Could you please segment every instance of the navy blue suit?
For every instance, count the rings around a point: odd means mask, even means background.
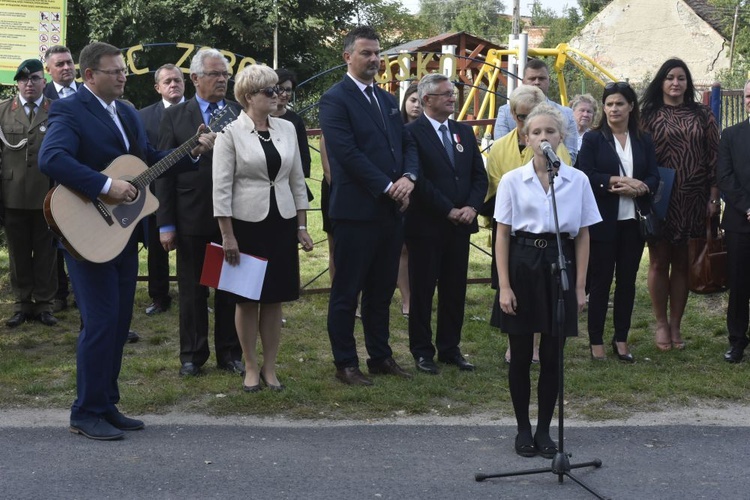
[[[395,288],[400,251],[403,241],[402,217],[397,204],[386,193],[386,188],[408,172],[418,176],[418,164],[414,144],[404,129],[398,106],[394,97],[376,86],[375,93],[383,117],[377,116],[368,100],[349,75],[324,94],[320,102],[320,121],[325,140],[332,177],[329,213],[333,228],[335,273],[329,301],[328,328],[335,363],[338,369],[358,366],[358,357],[353,333],[357,296],[361,290],[361,309],[366,347],[372,363],[377,364],[392,356],[389,344],[389,306]]]
[[[111,261],[100,264],[76,260],[65,250],[66,260],[84,325],[78,339],[77,358],[77,398],[72,407],[71,420],[99,416],[112,411],[119,400],[118,378],[121,366],[123,347],[126,342],[131,319],[138,267],[136,239],[134,235],[121,253]],[[155,151],[148,142],[144,128],[135,110],[124,102],[118,102],[116,106],[119,117],[128,135],[131,146],[129,151],[117,126],[98,100],[88,89],[82,88],[73,96],[57,101],[50,110],[47,133],[39,155],[39,166],[41,171],[59,183],[73,189],[93,201],[98,197],[108,177],[100,172],[112,161],[123,154],[135,154],[151,165],[168,153]],[[194,165],[187,158],[180,162],[180,167],[193,169]]]
[[[458,137],[460,142],[453,140],[454,166],[432,124],[424,114],[406,128],[416,142],[421,174],[417,182],[405,220],[405,238],[409,254],[410,311],[409,320],[409,340],[411,353],[415,357],[433,358],[435,351],[432,341],[431,321],[433,296],[437,284],[438,294],[436,346],[439,359],[449,359],[460,354],[459,346],[463,321],[468,267],[470,234],[479,231],[476,217],[471,225],[455,224],[447,218],[450,211],[468,206],[477,209],[481,206],[488,188],[488,178],[472,127],[450,120],[448,124],[450,137]]]
[[[634,219],[617,221],[621,196],[609,192],[609,178],[623,176],[613,136],[596,130],[585,133],[575,166],[588,175],[603,221],[589,227],[590,241],[590,253],[588,273],[589,304],[588,309],[588,329],[591,345],[602,345],[604,329],[612,280],[616,275],[615,284],[613,318],[615,338],[618,342],[626,342],[630,327],[635,294],[635,282],[644,246],[638,230],[638,222]],[[655,193],[659,183],[659,176],[654,145],[649,133],[641,132],[640,137],[633,133],[629,134],[633,163],[633,177],[647,184],[651,193]],[[641,197],[639,202],[644,209],[648,208],[648,197]]]

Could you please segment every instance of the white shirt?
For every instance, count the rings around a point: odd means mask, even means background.
[[[624,176],[633,178],[633,165],[632,146],[628,133],[626,137],[626,143],[624,148],[616,138],[614,139],[616,151],[620,159],[622,165],[622,169],[625,173]],[[626,196],[619,196],[618,216],[618,220],[626,220],[635,218],[635,208],[633,199]]]
[[[424,113],[424,115],[428,120],[434,128],[435,132],[442,143],[442,134],[439,128],[443,125],[445,125],[447,134],[452,144],[453,140],[451,136],[450,128],[448,119],[441,123],[429,116],[428,114]]]
[[[68,93],[68,95],[63,95],[63,89],[66,88],[62,85],[58,83],[53,81],[53,84],[60,98],[65,98],[69,97],[75,93],[77,88],[75,81],[71,82],[69,86],[71,92]]]
[[[116,114],[112,117],[123,138],[127,149],[129,150],[130,144],[122,124]],[[110,106],[98,96],[94,93],[84,84],[83,86],[87,91],[91,92],[94,97],[98,100],[104,109],[107,114],[110,115],[108,108]],[[101,194],[107,194],[111,186],[112,182],[112,178],[108,178],[101,190]],[[112,104],[114,106],[115,101],[113,101]],[[116,112],[116,106],[115,109]]]
[[[533,168],[533,160],[528,163],[503,175],[498,186],[494,217],[497,222],[510,226],[512,232],[521,231],[538,234],[543,233],[554,233],[555,229],[551,190],[545,191]],[[565,164],[561,164],[558,174],[554,182],[560,231],[567,232],[573,239],[581,228],[590,226],[602,220],[588,178],[584,173]]]
[[[173,105],[171,102],[165,99],[162,100],[165,110],[167,108],[168,108]],[[185,101],[184,95],[179,102],[176,104],[179,104]]]

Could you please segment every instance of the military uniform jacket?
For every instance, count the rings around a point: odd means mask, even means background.
[[[51,186],[51,179],[40,172],[37,162],[38,154],[47,129],[47,119],[51,101],[45,97],[39,108],[35,109],[33,123],[29,123],[27,116],[18,96],[0,103],[0,126],[7,141],[12,145],[16,145],[24,139],[28,139],[25,146],[15,151],[0,141],[0,174],[3,204],[5,208],[20,209],[42,209],[44,199]]]

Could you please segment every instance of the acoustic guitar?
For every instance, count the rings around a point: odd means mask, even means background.
[[[173,166],[198,144],[198,133],[150,168],[139,158],[132,155],[122,155],[110,163],[102,172],[110,178],[130,181],[137,189],[137,197],[130,202],[119,202],[105,195],[101,195],[94,201],[74,190],[62,185],[52,188],[46,196],[44,203],[44,215],[50,229],[59,237],[62,244],[75,258],[96,263],[108,262],[118,256],[124,249],[139,221],[157,210],[159,202],[148,188],[149,184]],[[230,107],[226,106],[213,115],[207,131],[221,133],[238,117]]]

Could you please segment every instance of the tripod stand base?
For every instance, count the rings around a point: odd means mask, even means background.
[[[531,469],[504,473],[486,474],[479,473],[475,474],[475,481],[481,482],[487,479],[528,475],[538,474],[550,472],[558,476],[558,483],[563,483],[563,476],[566,476],[596,497],[603,500],[609,498],[600,494],[570,473],[572,469],[591,467],[599,468],[602,464],[601,459],[595,459],[591,461],[577,464],[570,464],[568,455],[562,452],[558,451],[549,468]]]

